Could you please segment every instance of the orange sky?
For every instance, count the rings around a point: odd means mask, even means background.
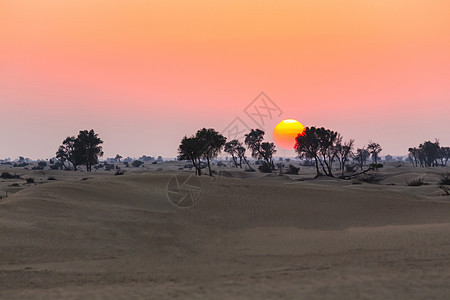
[[[183,135],[192,133],[204,126],[223,130],[236,116],[245,117],[243,110],[262,90],[284,111],[280,118],[295,118],[306,126],[317,125],[340,131],[346,138],[355,138],[359,147],[373,139],[384,147],[383,154],[400,155],[426,139],[440,138],[442,144],[450,145],[449,123],[450,95],[450,1],[381,0],[247,1],[229,1],[59,0],[0,0],[0,103],[2,108],[0,136],[4,142],[0,148],[0,158],[10,156],[51,157],[65,136],[76,134],[78,130],[94,128],[105,141],[106,157],[119,153],[132,156],[149,155],[175,156],[177,146]],[[273,128],[267,127],[269,140]]]

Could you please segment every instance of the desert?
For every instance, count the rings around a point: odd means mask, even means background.
[[[180,162],[168,161],[158,165],[133,169],[121,176],[114,176],[113,171],[73,172],[54,170],[14,170],[24,178],[34,177],[35,184],[26,184],[23,179],[3,179],[0,183],[0,190],[10,193],[0,201],[0,275],[2,286],[0,297],[5,299],[92,298],[138,298],[245,299],[249,298],[362,299],[444,299],[450,291],[448,283],[450,276],[450,200],[438,186],[439,176],[449,168],[419,168],[389,165],[377,173],[382,179],[376,183],[357,182],[332,178],[314,178],[314,168],[302,167],[299,175],[248,173],[229,166],[217,167],[220,175],[195,177],[201,191],[197,201],[192,207],[180,208],[172,203],[168,191],[170,181],[176,177],[180,183],[193,176],[193,170],[179,171]],[[422,176],[426,184],[421,186],[408,186],[406,181]],[[10,168],[1,171],[15,172]]]

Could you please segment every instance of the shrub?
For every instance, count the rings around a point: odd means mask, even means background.
[[[56,180],[57,179],[53,176],[51,176],[47,178],[47,180],[52,181]]]
[[[15,174],[13,175],[8,172],[2,172],[2,175],[1,173],[0,178],[5,179],[20,179],[20,176]]]
[[[30,184],[35,183],[34,178],[30,178],[32,177],[28,178],[25,179],[27,184]]]
[[[47,163],[44,161],[39,161],[38,164],[38,166],[43,168],[47,166]]]
[[[22,162],[20,163],[15,163],[14,162],[13,167],[24,167],[29,165],[29,163]]]
[[[299,167],[295,167],[294,165],[290,164],[289,167],[288,171],[286,171],[286,174],[293,174],[297,175],[300,169]]]
[[[12,184],[8,186],[10,187],[17,187],[21,186],[17,183],[12,183]]]
[[[441,174],[440,177],[440,185],[450,185],[450,173],[447,172],[446,174]]]
[[[377,163],[379,164],[377,164],[373,163],[368,166],[372,169],[378,169],[383,168],[384,165],[382,164]]]
[[[119,169],[117,170],[116,171],[114,175],[118,176],[119,175],[124,175],[124,171]]]
[[[134,160],[132,163],[132,166],[135,167],[139,167],[144,164],[143,162],[138,160]]]
[[[355,172],[357,165],[353,165],[354,164],[350,165],[346,165],[345,167],[347,172],[351,173]]]
[[[420,186],[425,184],[424,182],[424,178],[417,178],[410,181],[407,181],[407,185],[410,186]]]
[[[152,164],[157,164],[157,161],[153,161]]]
[[[264,173],[272,173],[272,169],[270,165],[269,166],[266,162],[262,162],[262,164],[258,167],[259,171],[263,172]]]
[[[439,187],[445,192],[444,196],[447,195],[447,196],[450,195],[450,189],[449,187],[444,185],[440,185]]]
[[[129,165],[129,164],[126,160],[124,163],[125,167],[127,167],[128,169]]]
[[[377,174],[365,174],[356,178],[362,182],[369,183],[378,183],[382,181],[383,179],[383,177]]]

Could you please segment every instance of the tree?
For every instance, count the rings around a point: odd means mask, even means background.
[[[438,166],[438,164],[437,160],[439,157],[440,150],[439,141],[436,140],[434,143],[430,141],[427,141],[422,144],[419,145],[419,160],[422,160],[425,167],[433,167]]]
[[[93,129],[89,130],[80,131],[78,136],[75,141],[74,146],[74,152],[75,162],[79,165],[85,164],[88,172],[90,172],[92,168],[92,165],[98,164],[98,160],[99,156],[103,156],[102,146],[100,146],[103,142],[94,131]]]
[[[245,155],[246,151],[246,149],[239,141],[237,148],[237,153],[240,161],[240,165],[242,169],[242,161],[244,161],[247,165],[249,169],[249,170],[253,171],[254,170],[250,165]]]
[[[117,163],[117,160],[120,164],[120,161],[123,157],[121,155],[117,154],[116,155],[114,159]]]
[[[315,163],[316,171],[316,176],[320,176],[322,174],[319,170],[319,166],[318,153],[320,145],[319,144],[319,139],[316,133],[316,127],[306,127],[304,132],[296,137],[296,141],[295,148],[296,152],[299,154],[299,158],[310,158],[314,159]]]
[[[344,176],[345,164],[349,157],[353,155],[353,151],[354,139],[350,139],[350,140],[346,142],[343,145],[340,141],[336,146],[336,149],[338,153],[338,157],[340,164],[341,173],[341,177],[343,177]]]
[[[198,142],[195,137],[191,137],[189,138],[185,136],[182,140],[179,146],[178,150],[179,156],[178,155],[178,160],[190,160],[195,168],[196,172],[196,176],[197,175],[201,176],[201,167],[200,163],[201,151],[200,146]]]
[[[262,143],[261,144],[261,149],[260,154],[261,152],[261,158],[265,160],[268,165],[272,170],[274,169],[273,156],[277,151],[275,148],[275,144],[271,142],[264,142]]]
[[[76,139],[73,135],[72,137],[68,137],[64,140],[56,153],[56,158],[60,161],[62,165],[66,170],[70,170],[70,165],[66,167],[65,162],[67,161],[72,165],[75,172],[77,169],[77,164],[75,158],[75,143]]]
[[[317,176],[321,175],[319,168],[319,164],[325,176],[335,177],[332,173],[332,164],[338,153],[337,149],[337,145],[341,140],[340,135],[336,132],[325,128],[307,127],[303,133],[297,136],[295,148],[300,157],[304,158],[305,157],[314,158],[316,168]]]
[[[368,150],[370,154],[371,154],[375,164],[375,168],[378,169],[378,160],[379,154],[382,150],[381,146],[378,143],[370,141],[367,147]]]
[[[273,155],[276,151],[274,143],[263,142],[265,132],[259,129],[251,129],[250,133],[245,135],[245,143],[252,152],[252,157],[260,160],[264,160],[269,167],[273,170],[274,166],[272,159]]]
[[[450,158],[450,147],[441,147],[440,150],[439,154],[441,161],[442,166],[447,166],[448,161]]]
[[[211,128],[208,129],[204,128],[197,131],[195,138],[200,147],[201,151],[200,152],[202,157],[206,159],[209,172],[209,175],[212,176],[212,172],[210,164],[210,159],[217,157],[220,153],[226,142],[226,138],[215,130]]]
[[[225,143],[224,147],[224,151],[232,156],[233,164],[234,162],[235,167],[238,167],[237,158],[236,156],[238,156],[238,145],[239,141],[235,139]],[[242,168],[242,164],[240,164],[241,169]]]
[[[356,153],[355,158],[359,165],[361,170],[362,170],[367,160],[370,156],[370,154],[368,150],[364,147],[362,148],[358,148],[356,151]]]

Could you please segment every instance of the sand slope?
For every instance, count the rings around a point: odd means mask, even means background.
[[[409,187],[399,185],[407,175],[385,172],[385,182],[398,185],[353,185],[347,181],[330,180],[296,181],[284,176],[245,176],[250,178],[229,173],[214,178],[204,177],[198,178],[201,188],[199,202],[191,208],[180,209],[168,201],[167,190],[169,182],[177,173],[180,179],[187,173],[171,171],[94,178],[86,180],[59,181],[30,187],[0,201],[0,277],[2,298],[78,298],[85,297],[140,298],[183,297],[205,299],[234,298],[301,298],[310,299],[339,298],[444,299],[450,292],[450,200],[439,195],[437,186]]]

